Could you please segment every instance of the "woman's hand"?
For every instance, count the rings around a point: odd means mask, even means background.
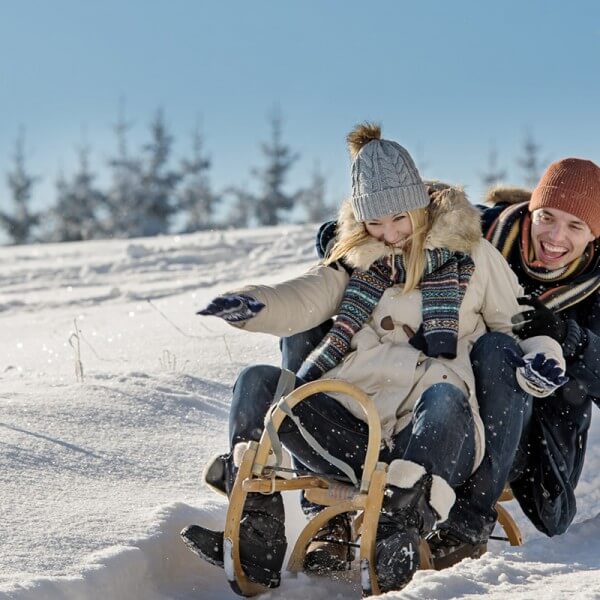
[[[546,357],[543,353],[538,353],[532,358],[524,358],[516,353],[511,349],[507,348],[505,351],[509,362],[516,367],[523,378],[532,388],[544,396],[549,395],[568,381],[568,377],[555,359]]]
[[[266,306],[264,304],[248,296],[242,295],[225,295],[214,298],[204,309],[197,312],[196,314],[207,316],[215,316],[221,318],[230,323],[235,323],[253,318],[257,314]]]

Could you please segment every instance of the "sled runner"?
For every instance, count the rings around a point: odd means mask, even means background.
[[[241,565],[239,543],[240,524],[247,494],[251,492],[268,493],[303,490],[308,500],[324,507],[302,530],[291,553],[287,566],[289,572],[302,572],[307,548],[319,530],[333,518],[343,513],[355,514],[352,525],[352,542],[358,542],[362,592],[364,596],[380,594],[375,569],[375,540],[387,475],[387,464],[378,461],[381,441],[381,430],[378,414],[370,398],[357,387],[342,380],[322,379],[304,385],[283,396],[274,404],[265,420],[265,428],[259,442],[250,442],[244,452],[230,496],[223,540],[223,565],[231,587],[240,595],[252,596],[268,591],[264,587],[249,580]],[[368,446],[361,479],[354,484],[342,477],[338,478],[326,474],[298,475],[288,480],[277,476],[285,470],[278,467],[281,463],[281,448],[277,434],[280,425],[298,403],[318,392],[346,394],[359,404],[365,414],[369,428]],[[499,521],[512,545],[520,545],[522,541],[518,527],[506,509],[497,504]],[[431,557],[427,543],[421,540],[421,568],[432,568]]]
[[[518,526],[506,508],[499,503],[514,500],[513,494],[509,486],[506,486],[498,502],[495,507],[498,515],[498,522],[506,534],[505,541],[509,542],[511,546],[519,546],[523,544],[523,540],[522,535]]]

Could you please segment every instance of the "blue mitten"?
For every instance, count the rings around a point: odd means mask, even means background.
[[[548,395],[566,383],[569,379],[556,360],[552,358],[548,358],[542,353],[538,353],[532,358],[525,359],[512,350],[506,347],[505,352],[510,363],[518,369],[521,375],[535,390],[544,395]]]
[[[230,323],[235,323],[247,320],[253,317],[261,311],[266,305],[248,296],[242,295],[227,295],[225,296],[219,296],[215,298],[209,303],[207,307],[197,312],[196,314],[208,316],[214,316],[219,317]]]

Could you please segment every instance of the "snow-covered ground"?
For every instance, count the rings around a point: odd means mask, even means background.
[[[234,598],[220,569],[203,563],[181,543],[177,532],[192,521],[220,528],[225,516],[225,502],[199,483],[202,466],[215,451],[225,450],[230,389],[238,371],[251,362],[279,363],[276,338],[234,330],[218,320],[194,316],[214,295],[249,281],[275,281],[301,273],[313,260],[314,226],[293,226],[146,239],[0,248],[0,598],[22,599],[215,600]],[[576,522],[565,536],[549,539],[536,532],[516,506],[511,507],[528,541],[517,550],[495,541],[490,552],[478,561],[467,561],[443,572],[420,572],[402,593],[388,594],[389,598],[600,598],[600,426],[595,415],[584,470],[577,492],[579,509]],[[342,581],[286,575],[280,588],[264,597],[289,600],[359,598],[358,584],[350,578]],[[290,539],[302,523],[295,496],[286,498]],[[83,382],[75,377],[78,356],[83,370]]]

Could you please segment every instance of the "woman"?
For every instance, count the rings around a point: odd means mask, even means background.
[[[478,412],[469,350],[486,329],[511,333],[511,317],[519,311],[520,286],[501,255],[481,237],[479,215],[459,189],[444,189],[431,200],[408,152],[397,143],[381,139],[379,127],[368,124],[358,126],[347,138],[352,156],[352,197],[340,210],[337,239],[327,260],[300,277],[274,286],[251,286],[213,300],[201,314],[218,316],[245,330],[267,332],[282,337],[308,330],[337,314],[333,327],[296,373],[296,385],[323,377],[344,379],[360,387],[373,399],[380,416],[384,442],[379,459],[389,464],[386,492],[377,532],[375,565],[382,592],[404,588],[419,565],[419,540],[446,517],[455,500],[454,489],[464,482],[481,461],[484,448],[484,431]],[[250,580],[272,587],[278,586],[286,546],[281,495],[248,494],[240,530],[241,563]],[[336,459],[342,459],[359,477],[366,450],[367,428],[361,411],[343,396],[319,394],[298,405],[294,411],[305,429]],[[235,383],[230,418],[230,452],[220,466],[221,488],[230,491],[241,452],[249,440],[258,440],[280,376],[279,368],[264,365],[246,368]],[[560,347],[548,337],[537,337],[521,342],[524,362],[517,372],[518,383],[536,397],[549,394],[566,381]],[[298,463],[317,472],[340,472],[307,444],[289,417],[280,428],[280,439]],[[206,560],[222,565],[222,533],[191,525],[182,532],[185,542]],[[342,260],[352,271],[327,266]]]

